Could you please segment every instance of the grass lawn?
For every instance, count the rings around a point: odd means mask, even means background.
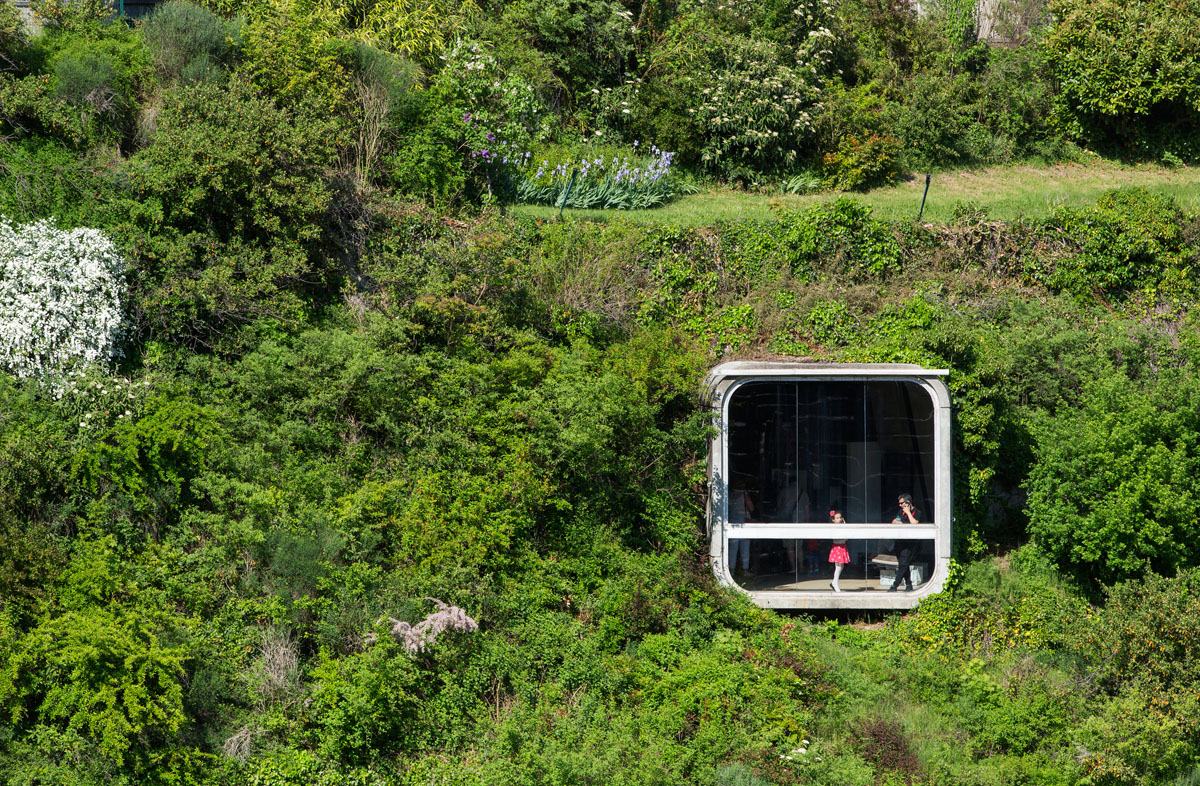
[[[949,222],[956,202],[972,202],[985,209],[990,218],[1042,217],[1060,205],[1081,207],[1093,204],[1101,193],[1112,188],[1140,186],[1172,195],[1187,212],[1200,213],[1200,167],[1167,168],[1148,165],[1130,166],[1099,160],[1088,163],[1059,164],[1047,166],[1019,165],[933,174],[923,220],[932,223]],[[681,198],[664,207],[650,210],[564,210],[564,216],[580,219],[602,220],[620,218],[640,222],[691,226],[710,224],[721,219],[771,219],[776,208],[802,208],[848,194],[826,193],[802,196],[752,193],[730,190],[715,190]],[[896,186],[847,195],[871,205],[879,217],[895,220],[914,220],[918,214],[925,177],[918,175]],[[522,205],[512,209],[516,214],[549,219],[558,212],[551,207]]]

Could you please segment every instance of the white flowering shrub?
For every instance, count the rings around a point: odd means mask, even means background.
[[[707,168],[723,171],[739,165],[761,170],[784,168],[794,164],[801,149],[809,145],[814,135],[814,123],[824,81],[823,71],[830,53],[829,48],[817,48],[809,54],[811,59],[789,64],[781,56],[778,46],[770,42],[734,38],[730,43],[725,67],[712,76],[709,86],[701,89],[702,102],[694,111],[705,139],[701,157]],[[813,31],[814,44],[828,40],[828,30]]]
[[[440,56],[443,63],[443,77],[453,81],[455,89],[470,109],[468,126],[478,132],[478,141],[492,137],[523,145],[549,140],[556,119],[538,90],[519,71],[507,68],[491,51],[488,43],[462,39]]]
[[[16,226],[0,215],[0,368],[20,377],[59,378],[71,367],[108,362],[121,355],[120,344],[123,334],[124,261],[112,242],[96,229],[59,230],[51,220]]]
[[[136,422],[145,415],[150,401],[157,392],[150,378],[145,377],[135,380],[131,378],[101,373],[94,369],[80,370],[70,372],[57,380],[53,395],[55,400],[60,402],[60,410],[78,424],[79,429],[104,432],[123,421]]]

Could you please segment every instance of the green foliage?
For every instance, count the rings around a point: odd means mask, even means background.
[[[220,68],[230,64],[239,32],[234,25],[225,22],[208,10],[187,0],[170,0],[157,6],[142,26],[142,36],[152,52],[160,77],[169,83],[180,81],[187,83],[214,78]]]
[[[155,774],[163,754],[157,748],[175,738],[186,719],[182,709],[183,651],[164,644],[140,614],[91,609],[46,619],[20,640],[21,651],[8,660],[12,683],[0,684],[0,701],[8,710],[9,720],[20,728],[81,736],[101,756],[134,773]]]
[[[550,487],[519,453],[501,457],[498,478],[460,472],[435,472],[421,475],[410,483],[391,483],[381,488],[364,488],[349,502],[354,519],[343,526],[377,528],[392,545],[389,555],[396,565],[421,576],[468,569],[486,571],[505,563],[517,537],[531,533],[539,506],[543,506]]]
[[[471,179],[467,163],[469,159],[462,116],[469,112],[469,107],[457,94],[451,80],[436,80],[429,88],[413,96],[404,122],[398,128],[403,141],[396,151],[385,159],[388,178],[400,192],[442,206],[459,205],[466,200],[479,198],[479,184]]]
[[[332,195],[324,177],[334,155],[330,122],[304,110],[285,111],[244,83],[233,81],[226,87],[203,85],[178,88],[160,114],[155,142],[130,162],[130,180],[139,201],[135,207],[131,242],[140,272],[134,297],[144,325],[156,336],[187,336],[207,343],[247,318],[267,315],[285,322],[300,317],[307,288],[319,285],[330,270],[318,256],[325,217]]]
[[[1086,618],[1086,604],[1063,585],[1032,546],[1015,553],[1012,568],[998,566],[991,560],[975,563],[964,573],[961,584],[923,602],[917,614],[911,615],[889,630],[889,639],[911,654],[929,653],[964,662],[974,657],[990,659],[1014,652],[1062,649],[1070,641],[1080,619]]]
[[[820,79],[798,65],[790,65],[777,46],[769,43],[738,37],[724,43],[717,70],[701,90],[704,99],[695,110],[696,121],[705,141],[700,157],[708,169],[729,175],[740,169],[770,172],[783,169],[797,163],[799,154],[810,144],[814,129],[812,117],[820,91]],[[819,57],[812,67],[815,72],[824,63]]]
[[[478,9],[474,2],[457,3],[437,2],[425,4],[405,0],[382,2],[375,0],[360,0],[348,5],[348,12],[356,37],[371,45],[380,47],[387,51],[411,57],[424,64],[432,64],[450,39],[462,29],[465,23]]]
[[[31,73],[20,77],[0,72],[0,122],[23,135],[48,135],[74,146],[102,144],[125,144],[132,138],[134,112],[150,81],[148,52],[142,41],[122,24],[73,19],[71,23],[54,27],[38,39],[23,63]]]
[[[88,376],[55,391],[0,382],[0,781],[95,784],[762,783],[1162,783],[1196,770],[1195,576],[1119,586],[1093,609],[1061,575],[1077,576],[1096,601],[1100,584],[1193,562],[1197,502],[1194,286],[1196,221],[1167,199],[1123,191],[1045,222],[1000,223],[966,210],[952,228],[890,225],[853,200],[695,230],[430,212],[399,197],[459,208],[503,201],[512,184],[470,154],[483,148],[626,151],[650,140],[728,181],[761,186],[763,174],[812,180],[828,154],[830,186],[867,189],[905,169],[1060,155],[1066,135],[1104,126],[1109,115],[1075,114],[1056,45],[992,48],[969,41],[969,3],[919,18],[907,2],[746,2],[622,5],[609,2],[474,4],[212,0],[163,4],[143,26],[110,25],[101,3],[43,3],[50,28],[27,42],[0,9],[0,213],[106,228],[131,259],[135,335],[124,377]],[[766,348],[846,360],[918,362],[951,369],[958,551],[999,553],[1027,539],[1024,484],[1036,545],[953,570],[947,591],[878,626],[780,617],[714,585],[703,554],[704,451],[712,427],[695,394],[705,369],[727,351],[757,356]],[[420,620],[432,595],[468,608],[482,628],[413,656],[389,637],[386,619]],[[1157,129],[1182,103],[1187,75],[1162,66],[1150,79],[1178,83],[1120,111]],[[1177,35],[1152,24],[1150,41],[1188,42],[1186,12]]]
[[[551,0],[547,2],[517,0],[504,6],[502,20],[515,36],[535,46],[543,54],[546,64],[566,88],[568,99],[578,101],[594,87],[614,83],[627,64],[632,48],[634,18],[632,13],[613,0]]]
[[[1065,142],[1054,124],[1056,94],[1048,75],[1049,70],[1043,50],[1038,47],[1025,46],[1012,49],[994,48],[987,50],[986,68],[979,74],[973,109],[976,122],[967,128],[964,139],[967,154],[974,160],[1004,163],[1028,157],[1048,159],[1069,158]]]
[[[109,0],[33,0],[30,5],[36,17],[54,33],[65,32],[76,34],[90,35],[105,29],[111,29],[114,18],[114,10]]]
[[[1070,243],[1066,252],[1034,258],[1027,264],[1027,274],[1053,288],[1084,295],[1097,291],[1118,296],[1132,290],[1160,288],[1172,291],[1183,285],[1197,252],[1190,244],[1185,230],[1186,219],[1170,197],[1150,193],[1142,189],[1115,190],[1102,196],[1094,209],[1079,211],[1060,209],[1048,223],[1047,230]]]
[[[519,67],[496,58],[487,46],[471,40],[460,42],[444,56],[447,66],[425,90],[413,94],[404,106],[398,129],[403,143],[387,161],[391,179],[401,190],[434,203],[454,205],[484,200],[505,202],[512,200],[515,183],[504,158],[505,153],[523,155],[533,140],[547,138],[549,116],[544,99]],[[495,151],[498,155],[494,163],[482,151]]]
[[[1133,682],[1142,681],[1144,686],[1154,686],[1158,698],[1190,706],[1195,699],[1186,695],[1200,676],[1200,636],[1195,609],[1200,597],[1195,590],[1200,574],[1195,568],[1188,568],[1171,577],[1150,574],[1144,580],[1120,582],[1108,589],[1105,607],[1091,619],[1091,624],[1077,631],[1083,648],[1095,670],[1094,674],[1104,689],[1117,694]]]
[[[76,455],[73,461],[72,472],[75,482],[108,503],[106,514],[121,511],[155,533],[165,529],[173,512],[181,506],[196,502],[191,483],[206,467],[211,442],[218,438],[219,432],[212,413],[193,403],[163,400],[151,403],[148,414],[136,419],[123,416],[91,449]]]
[[[552,150],[524,155],[519,148],[503,147],[504,160],[516,181],[515,201],[530,204],[545,204],[585,209],[646,209],[668,203],[675,197],[677,186],[669,172],[673,155],[650,144],[642,151],[588,144],[581,150]]]
[[[903,142],[905,163],[927,172],[936,166],[951,166],[972,159],[969,133],[980,133],[977,125],[979,112],[974,105],[973,82],[966,75],[954,75],[936,71],[915,73],[906,86],[911,93],[911,101],[898,110],[895,122],[895,133]],[[987,161],[994,160],[992,151],[980,150],[977,160]],[[893,149],[893,156],[900,153],[900,149]]]
[[[653,65],[653,78],[622,86],[607,86],[595,94],[598,120],[607,128],[623,135],[627,141],[652,139],[665,148],[677,153],[682,161],[691,166],[698,164],[705,141],[704,129],[696,119],[697,87],[697,70],[708,66],[713,48],[712,33],[698,16],[685,16],[644,47],[642,58]]]
[[[129,33],[120,24],[104,27],[101,36],[59,36],[55,42],[56,50],[46,65],[53,74],[55,96],[75,108],[79,115],[79,125],[82,131],[97,140],[113,136],[119,141],[128,138],[132,131],[132,117],[137,101],[149,81],[149,57],[143,42]]]
[[[899,269],[901,258],[901,246],[891,227],[872,217],[870,208],[854,200],[841,198],[834,202],[813,207],[806,211],[781,214],[783,253],[794,274],[803,277],[818,269],[854,279],[884,276]]]
[[[1113,783],[1158,783],[1195,766],[1200,755],[1195,739],[1200,723],[1200,631],[1196,627],[1197,572],[1193,567],[1173,577],[1149,576],[1143,581],[1121,583],[1109,589],[1106,606],[1078,634],[1081,648],[1102,688],[1116,697],[1099,717],[1092,718],[1079,732],[1088,753],[1084,766],[1094,778]]]
[[[354,47],[344,35],[346,8],[308,0],[266,0],[246,4],[243,52],[245,67],[256,85],[286,105],[310,104],[316,112],[326,117],[336,117],[344,110]]]
[[[946,41],[953,47],[960,50],[969,48],[977,42],[977,18],[978,8],[974,4],[960,0],[942,0],[937,5],[935,14],[937,22],[941,23]]]
[[[414,742],[412,732],[417,707],[419,673],[406,651],[384,634],[362,654],[334,660],[326,652],[312,673],[316,684],[310,711],[315,741],[321,757],[347,763],[368,762],[379,756],[402,752]]]
[[[817,301],[805,317],[806,326],[814,339],[818,342],[825,344],[842,345],[850,343],[854,335],[854,321],[845,304],[840,301]]]
[[[53,217],[59,227],[107,225],[114,220],[107,210],[116,199],[118,188],[116,180],[112,175],[89,165],[87,158],[61,144],[51,141],[38,142],[31,139],[0,146],[0,170],[5,174],[0,181],[0,212],[16,222],[31,223],[41,217]]]
[[[25,136],[29,135],[48,136],[56,141],[60,140],[71,146],[83,146],[87,140],[86,128],[80,128],[80,115],[54,96],[51,75],[32,76],[18,79],[6,74],[0,74],[0,118],[3,122],[5,130]],[[10,145],[5,144],[4,149],[7,160]]]
[[[900,152],[900,142],[888,136],[872,135],[861,141],[852,136],[845,138],[839,145],[837,151],[826,154],[824,161],[826,174],[825,183],[828,187],[841,190],[865,190],[876,186],[893,184],[897,178],[897,159]]]
[[[53,536],[53,527],[66,487],[64,469],[69,463],[69,443],[62,423],[43,402],[39,402],[34,382],[19,386],[6,378],[0,382],[0,480],[0,597],[4,598],[3,606],[14,617],[32,613],[39,599],[43,597],[63,559],[61,546]]]
[[[1056,21],[1043,42],[1052,69],[1061,86],[1064,111],[1075,133],[1156,153],[1164,147],[1190,159],[1197,153],[1179,127],[1194,128],[1200,108],[1200,69],[1196,60],[1200,51],[1200,14],[1194,5],[1152,2],[1130,7],[1116,2],[1086,3],[1073,0],[1057,0],[1049,6]]]
[[[1163,573],[1194,563],[1195,528],[1200,517],[1200,388],[1190,375],[1171,373],[1140,383],[1117,371],[1086,382],[1080,409],[1041,420],[1037,425],[1037,459],[1028,476],[1030,531],[1065,571],[1093,582],[1111,583],[1151,571]]]
[[[22,51],[27,44],[27,35],[24,24],[16,7],[12,4],[5,4],[0,10],[0,72],[12,70],[17,68]]]
[[[330,126],[309,113],[284,111],[243,83],[233,82],[228,88],[201,86],[176,90],[160,116],[155,142],[134,160],[131,173],[134,185],[143,201],[143,215],[179,232],[192,233],[204,229],[223,242],[240,241],[266,246],[289,240],[297,244],[320,236],[320,219],[330,196],[321,176],[331,160]]]
[[[330,762],[314,751],[285,749],[255,759],[247,765],[249,786],[380,786],[389,782],[365,768],[352,768]]]

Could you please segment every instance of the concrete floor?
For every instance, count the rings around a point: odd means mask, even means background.
[[[735,576],[735,580],[743,588],[750,591],[794,591],[831,592],[830,583],[832,579],[832,571],[823,571],[817,575],[809,575],[802,573],[797,580],[793,573],[760,575],[751,575]],[[863,579],[861,568],[854,571],[845,571],[839,581],[839,588],[844,592],[888,592],[888,586],[882,585],[876,573],[872,570],[870,579]],[[914,581],[914,589],[922,586]]]

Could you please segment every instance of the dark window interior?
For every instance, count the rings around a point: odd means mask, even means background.
[[[916,383],[903,381],[753,381],[735,390],[728,409],[728,442],[731,498],[745,491],[751,500],[745,520],[753,522],[829,523],[831,510],[841,511],[848,523],[887,523],[898,513],[897,496],[910,493],[924,523],[933,523],[934,485],[934,415],[932,397]]]

